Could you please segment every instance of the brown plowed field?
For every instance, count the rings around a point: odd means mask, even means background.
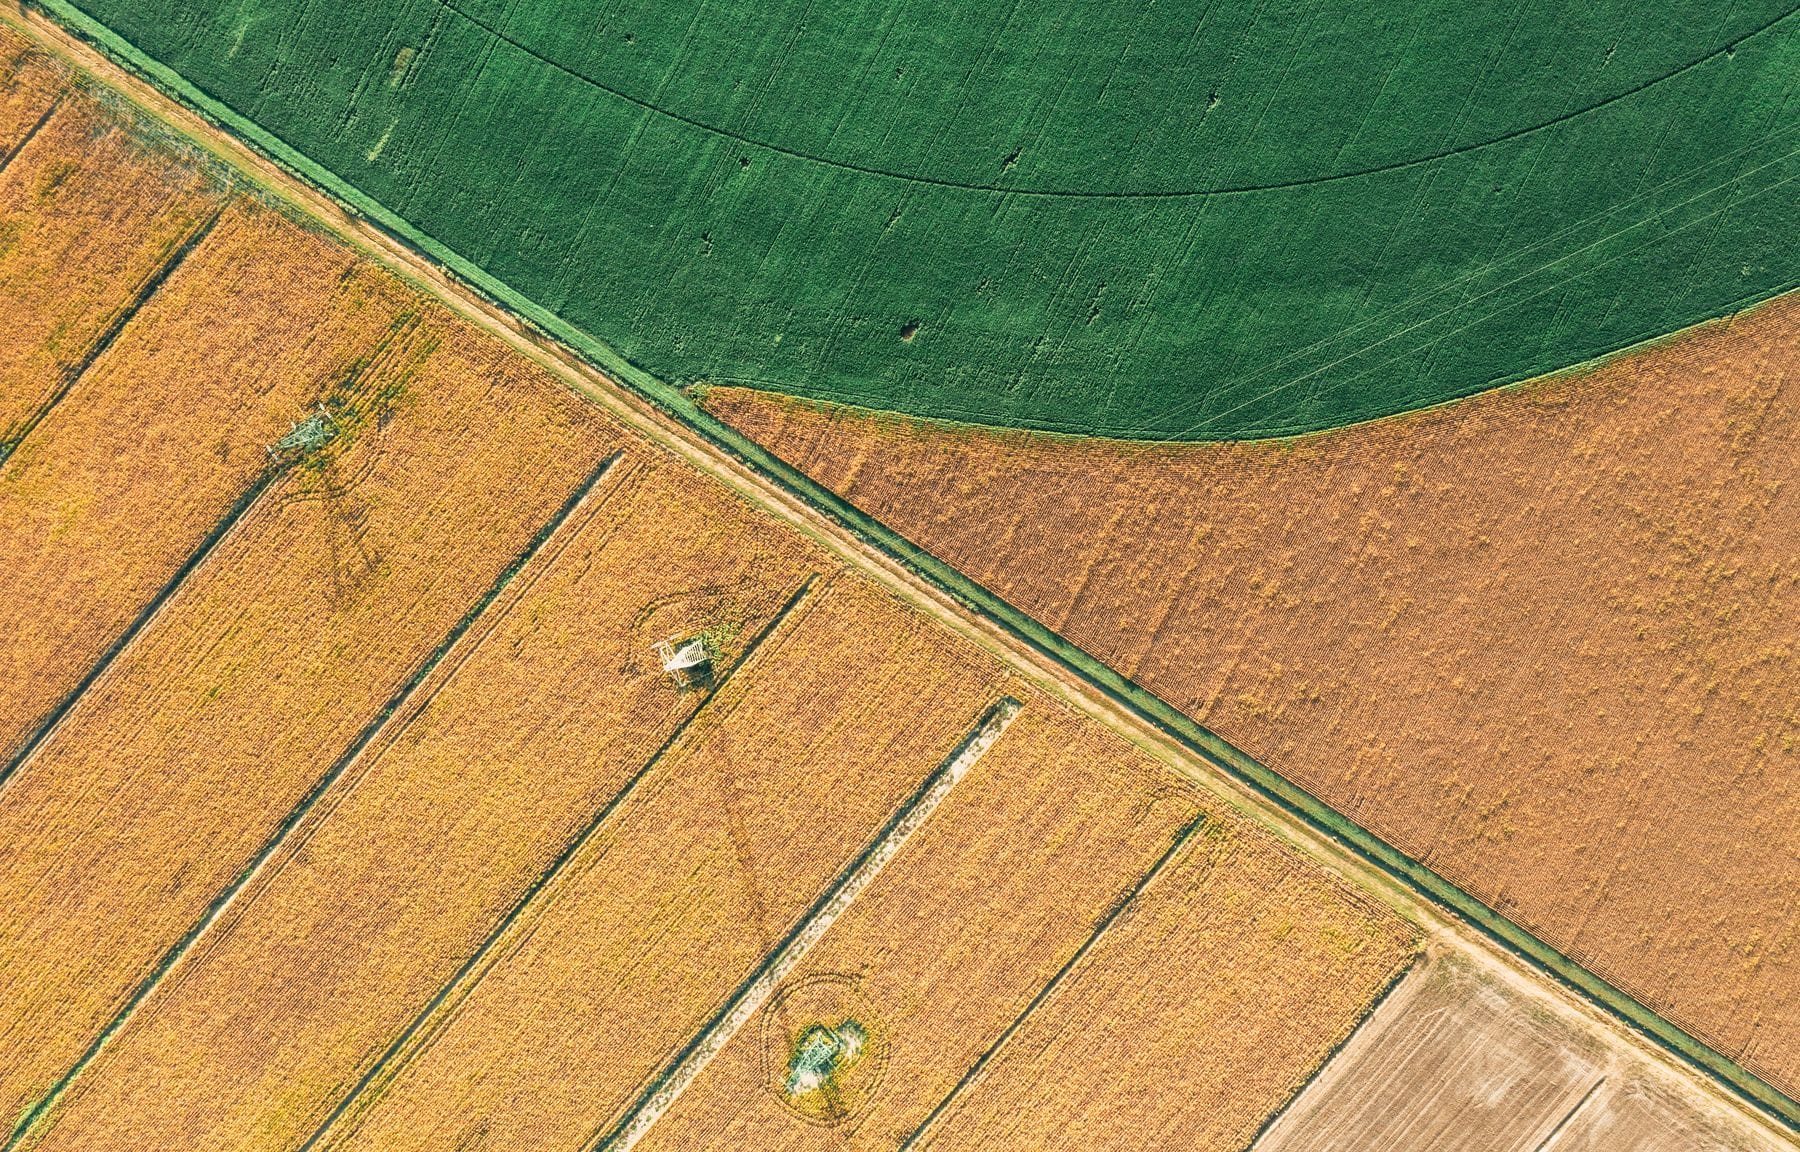
[[[0,889],[9,895],[0,924],[0,1115],[15,1117],[65,1070],[307,793],[600,461],[611,443],[600,418],[487,339],[441,317],[416,329],[326,399],[342,429],[336,439],[293,463],[0,792]]]
[[[7,303],[0,317],[0,448],[11,444],[80,366],[106,328],[122,315],[189,238],[219,211],[224,197],[210,176],[183,160],[147,146],[86,94],[70,90],[50,118],[0,172],[0,299]]]
[[[713,391],[707,406],[847,498],[1128,675],[1791,1093],[1800,1082],[1800,672],[1793,623],[1800,613],[1800,396],[1789,377],[1800,357],[1800,298],[1788,297],[1596,368],[1373,424],[1289,442],[1230,445],[1139,445],[935,426],[728,391]]]
[[[69,393],[0,466],[0,635],[7,636],[0,676],[0,762],[5,759],[75,686],[271,463],[266,450],[374,345],[411,299],[385,274],[275,212],[241,199],[145,305]]]
[[[432,1029],[434,1037],[328,1146],[399,1152],[409,1149],[500,1146],[517,1152],[577,1149],[619,1117],[649,1079],[731,994],[915,788],[946,758],[997,695],[998,666],[854,577],[824,589],[764,645],[581,850],[499,950],[501,956]]]
[[[1287,1101],[1356,1025],[1370,1004],[1413,957],[1414,935],[1389,912],[1364,902],[1249,824],[1218,818],[1203,826],[943,1111],[915,1146],[923,1150],[1034,1151],[1175,1148],[1229,1152],[1244,1148],[1270,1113]]]
[[[453,670],[374,763],[353,768],[320,806],[320,821],[296,835],[166,997],[146,1006],[62,1105],[40,1148],[231,1150],[295,1148],[485,939],[531,883],[694,710],[702,695],[679,691],[649,655],[653,639],[711,625],[725,670],[826,558],[716,486],[663,463],[623,480],[624,490],[595,496],[544,550],[540,571],[523,571],[516,600],[503,601],[445,662]]]
[[[1194,794],[1121,741],[1075,719],[1039,694],[1027,694],[1021,715],[775,994],[764,1013],[747,1023],[637,1147],[644,1152],[716,1148],[751,1150],[896,1149],[1086,941],[1107,912],[1167,850],[1173,837],[1199,812]],[[867,1034],[867,1049],[822,1087],[798,1094],[786,1091],[790,1056],[811,1028],[839,1028],[850,1019]]]

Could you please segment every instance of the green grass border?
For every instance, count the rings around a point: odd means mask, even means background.
[[[38,11],[177,102],[240,139],[283,168],[350,209],[501,306],[520,315],[719,448],[820,511],[864,543],[879,549],[967,608],[1000,625],[1014,637],[1084,678],[1094,687],[1209,763],[1455,915],[1731,1089],[1787,1128],[1800,1133],[1800,1104],[1716,1049],[1681,1028],[1418,861],[1356,823],[948,565],[920,549],[707,412],[685,395],[439,243],[250,119],[234,111],[67,0],[22,0],[20,8]]]

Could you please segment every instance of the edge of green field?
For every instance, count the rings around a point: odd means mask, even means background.
[[[584,356],[612,377],[719,448],[820,511],[864,543],[882,550],[963,606],[1002,626],[1016,638],[1076,673],[1111,698],[1209,763],[1433,902],[1476,926],[1492,939],[1725,1085],[1779,1123],[1800,1132],[1800,1104],[1749,1070],[1334,809],[948,565],[920,549],[707,412],[682,391],[657,378],[433,240],[251,120],[216,101],[67,0],[20,0],[20,10],[36,9],[131,72],[436,263],[463,282]]]

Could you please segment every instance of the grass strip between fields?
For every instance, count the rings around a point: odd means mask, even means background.
[[[486,972],[479,972],[496,947],[530,907],[539,894],[555,881],[567,864],[627,800],[708,709],[739,671],[749,665],[768,639],[775,635],[808,597],[819,580],[817,572],[806,577],[744,649],[740,655],[705,691],[703,699],[681,720],[617,792],[608,799],[531,882],[467,958],[336,1103],[296,1152],[313,1152],[347,1115],[352,1129],[357,1119],[351,1109],[372,1103],[382,1090],[430,1040],[433,1031],[427,1026],[446,1017],[441,1011],[459,991],[465,996]]]
[[[932,814],[977,761],[994,745],[1023,708],[1022,701],[1004,696],[986,708],[966,735],[893,813],[870,842],[847,865],[723,1005],[644,1088],[638,1097],[612,1127],[586,1145],[583,1152],[629,1152],[752,1016],[763,1007],[785,979]]]
[[[896,1152],[910,1152],[921,1138],[1061,984],[1099,942],[1111,927],[1167,867],[1208,821],[1209,815],[1203,812],[1179,829],[1166,849],[1138,879],[1097,921],[1087,937],[995,1039],[976,1059],[952,1087],[897,1148]]]
[[[867,545],[877,548],[962,605],[1067,669],[1210,764],[1460,918],[1725,1085],[1787,1127],[1800,1132],[1800,1103],[1443,877],[1261,763],[960,572],[926,552],[700,408],[679,389],[659,379],[439,243],[252,120],[235,111],[84,12],[71,0],[21,0],[21,8],[38,10],[124,68],[243,142],[401,243],[437,263],[451,277],[512,312],[599,367],[616,381],[745,465],[794,494]]]
[[[13,1152],[94,1059],[202,935],[212,926],[325,794],[379,734],[412,695],[565,521],[569,519],[624,455],[616,451],[600,462],[459,620],[292,809],[227,886],[217,893],[190,929],[166,951],[97,1036],[60,1078],[21,1115],[1,1152]],[[266,473],[262,489],[280,471]],[[84,686],[99,674],[97,670],[84,680]],[[172,590],[192,564],[168,588]]]

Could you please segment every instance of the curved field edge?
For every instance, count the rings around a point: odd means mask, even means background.
[[[1039,653],[1082,677],[1098,691],[1213,766],[1431,901],[1473,924],[1492,940],[1611,1013],[1790,1128],[1800,1132],[1800,1103],[1436,873],[1376,836],[978,584],[923,551],[698,406],[686,392],[659,379],[432,239],[261,127],[213,99],[65,0],[31,0],[30,6],[173,99],[242,140],[292,174],[324,192],[399,241],[437,262],[449,275],[516,314],[607,372],[614,380],[723,451],[801,499],[867,545],[875,547],[966,608],[981,615]]]

